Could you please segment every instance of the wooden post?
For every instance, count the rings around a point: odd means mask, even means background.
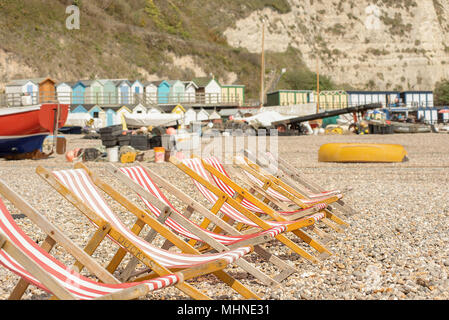
[[[319,113],[320,111],[320,91],[319,74],[319,57],[317,56],[316,64],[317,82],[317,109],[316,113]]]
[[[265,64],[264,49],[265,27],[265,22],[263,18],[262,23],[262,42],[261,61],[261,66],[260,85],[260,107],[263,107],[264,103],[264,84]]]

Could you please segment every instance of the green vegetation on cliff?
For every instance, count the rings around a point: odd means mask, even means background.
[[[182,79],[190,79],[194,77],[194,70],[174,66],[170,52],[179,57],[190,55],[196,64],[207,74],[214,74],[217,78],[226,80],[228,73],[237,74],[237,82],[247,85],[248,97],[257,97],[259,88],[260,62],[260,55],[251,53],[245,49],[234,48],[228,45],[223,35],[224,30],[256,10],[268,7],[284,14],[291,10],[288,0],[248,0],[244,2],[237,0],[221,1],[183,0],[20,0],[0,0],[0,49],[13,53],[14,57],[36,70],[36,76],[50,76],[60,80],[71,80],[91,78],[145,78],[146,74],[155,75],[161,78]],[[266,56],[267,74],[270,70],[288,67],[288,72],[280,83],[285,89],[295,89],[301,82],[292,79],[302,75],[313,76],[302,61],[300,51],[292,49],[284,53],[273,53],[268,50]],[[66,7],[73,4],[78,5],[81,11],[80,18],[81,24],[79,30],[67,30],[65,23],[67,16]],[[29,77],[18,72],[13,78]]]

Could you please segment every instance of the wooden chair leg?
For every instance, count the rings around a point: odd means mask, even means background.
[[[8,299],[9,300],[20,300],[23,296],[28,287],[31,284],[22,278],[19,281],[11,293]],[[49,253],[56,244],[56,242],[50,237],[48,235],[42,244],[41,247],[45,252]]]
[[[106,236],[110,230],[111,228],[109,224],[105,224],[101,226],[100,226],[94,235],[86,246],[84,250],[87,254],[91,256]],[[76,261],[72,267],[75,271],[80,272],[81,272],[84,267],[84,266],[81,262],[77,261]]]
[[[331,251],[330,251],[325,247],[321,243],[310,236],[305,232],[302,230],[296,230],[292,232],[297,236],[303,241],[309,245],[320,253],[322,258],[332,255]]]
[[[120,279],[124,282],[128,281],[132,275],[136,268],[139,262],[137,258],[133,256],[123,271],[120,276]],[[152,228],[144,238],[148,243],[152,243],[157,234],[157,232],[153,229]],[[161,212],[161,213],[157,220],[161,223],[164,224],[166,220],[170,215],[170,211],[165,211],[167,212]]]

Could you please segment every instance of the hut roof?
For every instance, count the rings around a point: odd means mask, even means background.
[[[218,82],[216,83],[219,83],[218,80],[213,77],[200,77],[192,80],[199,88],[203,88],[207,86],[210,82],[214,80]]]

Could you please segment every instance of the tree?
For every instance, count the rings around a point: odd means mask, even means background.
[[[435,98],[435,104],[436,106],[449,105],[449,80],[444,79],[436,83],[434,92]]]
[[[302,69],[300,70],[296,70],[288,71],[283,75],[281,84],[283,88],[287,89],[296,90],[317,90],[317,74],[308,70]],[[329,77],[322,75],[320,77],[320,90],[335,90],[335,85]]]

